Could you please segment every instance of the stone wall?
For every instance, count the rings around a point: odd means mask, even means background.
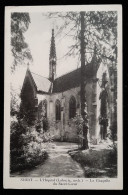
[[[70,90],[65,91],[65,92],[53,94],[50,97],[50,102],[49,113],[50,127],[50,131],[53,136],[55,140],[68,141],[74,142],[78,141],[77,131],[76,130],[74,122],[70,119],[69,118],[69,102],[71,97],[74,96],[76,101],[76,108],[79,103],[80,105],[79,89],[80,91],[79,86],[78,88],[74,88]],[[56,100],[59,100],[61,103],[61,121],[56,121],[55,114],[55,108]],[[77,111],[78,112],[80,112],[78,108]]]
[[[73,120],[69,118],[69,103],[70,99],[73,95],[76,101],[76,111],[79,115],[81,113],[80,106],[81,108],[80,97],[80,87],[73,88],[69,90],[58,93],[50,94],[37,94],[36,87],[34,86],[31,78],[28,71],[27,71],[21,94],[21,104],[26,110],[29,106],[30,107],[35,109],[35,116],[37,119],[38,115],[38,107],[41,101],[46,100],[47,102],[47,117],[49,121],[50,127],[50,131],[53,137],[53,139],[63,141],[77,142],[78,140],[77,132],[74,121]],[[88,136],[89,142],[96,144],[100,141],[100,127],[99,123],[100,111],[100,102],[99,98],[101,90],[100,83],[101,82],[103,73],[106,72],[108,81],[107,88],[106,88],[108,92],[108,115],[109,123],[107,131],[109,132],[110,127],[113,121],[113,102],[114,97],[112,93],[112,91],[110,87],[112,84],[111,85],[110,74],[108,68],[108,62],[102,62],[97,72],[97,74],[90,78],[86,78],[85,85],[85,92],[87,103],[87,109],[89,124],[89,131]],[[55,110],[56,100],[59,100],[61,105],[61,119],[60,121],[56,121],[56,117]]]
[[[73,95],[76,101],[76,111],[79,115],[81,113],[80,106],[81,108],[80,101],[80,87],[73,88],[69,90],[60,93],[48,94],[37,94],[37,93],[33,85],[30,77],[26,75],[25,88],[23,89],[22,100],[25,102],[29,102],[33,105],[35,106],[35,99],[37,99],[37,109],[35,109],[35,114],[37,118],[38,116],[38,107],[41,101],[46,100],[47,102],[47,119],[48,117],[50,127],[50,131],[52,135],[55,140],[65,141],[76,142],[78,141],[77,131],[73,120],[69,118],[69,103],[70,99]],[[87,108],[89,124],[89,131],[88,135],[89,141],[93,142],[97,137],[96,127],[98,123],[97,106],[97,83],[95,82],[95,78],[91,79],[89,77],[86,81],[85,87],[85,91],[87,102]],[[57,100],[59,100],[61,104],[61,121],[56,121],[55,107],[56,101]]]
[[[39,101],[46,99],[47,101],[47,115],[49,122],[50,126],[50,130],[51,134],[55,140],[67,141],[72,142],[78,142],[77,130],[76,129],[74,121],[71,119],[69,119],[69,102],[71,97],[74,96],[76,101],[76,111],[79,115],[80,113],[80,87],[76,87],[66,91],[49,95],[39,95],[41,96],[37,98],[41,99]],[[96,86],[95,81],[94,83],[92,79],[88,79],[87,82],[85,89],[86,96],[87,102],[87,107],[89,122],[89,137],[88,135],[90,142],[95,136],[96,132],[96,108],[95,104],[96,90],[95,91]],[[61,121],[56,121],[55,114],[55,106],[56,100],[59,100],[61,103]]]

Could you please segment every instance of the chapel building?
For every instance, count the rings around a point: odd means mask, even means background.
[[[59,77],[56,77],[57,60],[54,34],[54,30],[52,28],[52,33],[50,50],[49,61],[49,78],[46,78],[40,75],[32,73],[28,67],[27,69],[23,85],[21,92],[21,102],[22,108],[33,108],[35,117],[40,120],[43,114],[48,119],[50,128],[49,130],[52,135],[54,140],[62,141],[77,142],[78,140],[77,130],[73,119],[76,115],[81,113],[80,89],[81,75],[81,68],[79,68]],[[85,65],[85,73],[84,71],[85,79],[85,92],[87,103],[87,111],[88,115],[89,127],[88,138],[90,143],[97,144],[101,139],[105,139],[112,121],[112,97],[109,92],[110,90],[110,83],[109,72],[107,64],[99,61],[94,52],[91,62]],[[102,125],[104,120],[106,125]],[[45,106],[45,113],[43,113],[44,109]]]

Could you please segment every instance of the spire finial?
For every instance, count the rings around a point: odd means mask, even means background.
[[[27,69],[29,69],[29,65],[30,65],[28,61],[27,65]]]
[[[54,37],[54,28],[52,28],[52,37]]]
[[[53,20],[52,24],[52,28],[54,31],[54,24],[55,22]]]

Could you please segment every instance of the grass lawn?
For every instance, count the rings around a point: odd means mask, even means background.
[[[116,147],[106,145],[106,146],[103,144],[99,144],[101,145],[91,146],[90,149],[86,150],[69,151],[70,156],[80,164],[84,170],[85,176],[87,178],[105,178],[103,177],[109,178],[113,178],[117,177],[117,151]]]

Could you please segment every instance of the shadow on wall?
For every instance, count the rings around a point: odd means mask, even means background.
[[[73,119],[69,120],[67,124],[63,126],[63,130],[62,128],[62,124],[61,121],[55,121],[50,123],[50,133],[54,141],[58,141],[71,142],[78,143],[78,138],[77,131],[75,125],[75,123],[71,120]]]

